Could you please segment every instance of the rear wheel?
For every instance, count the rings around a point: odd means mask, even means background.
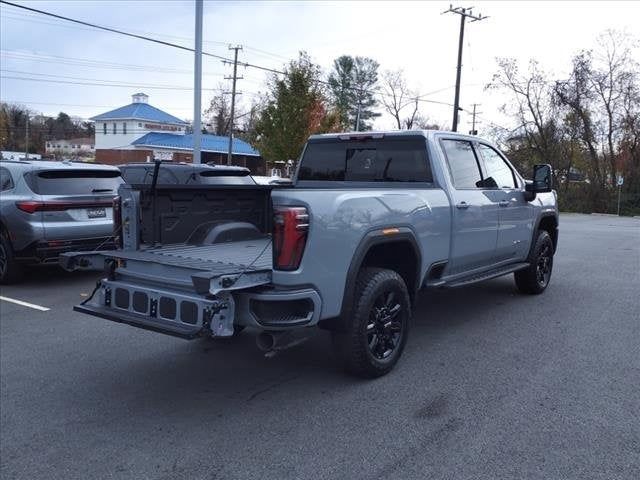
[[[540,231],[530,255],[529,260],[530,266],[523,270],[518,271],[514,273],[515,282],[517,287],[521,293],[530,294],[540,294],[545,290],[550,281],[553,265],[554,246],[550,236],[547,231]]]
[[[17,282],[22,278],[23,272],[22,266],[16,261],[11,244],[4,232],[0,232],[0,284],[8,284]]]
[[[394,367],[401,355],[405,345],[408,333],[410,316],[410,301],[406,286],[399,274],[391,270],[375,268],[365,268],[358,277],[352,314],[344,332],[333,332],[333,341],[347,371],[355,375],[368,378],[378,377],[387,373]]]

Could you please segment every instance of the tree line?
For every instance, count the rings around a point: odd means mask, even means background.
[[[402,70],[379,72],[380,64],[372,58],[344,55],[335,59],[328,75],[324,75],[320,66],[314,63],[306,52],[300,52],[298,58],[289,62],[285,67],[283,75],[272,74],[268,79],[265,92],[261,94],[245,110],[236,114],[235,133],[258,149],[267,161],[294,160],[298,157],[308,136],[315,133],[371,130],[375,119],[381,116],[381,111],[388,113],[400,129],[438,128],[419,108],[417,91],[410,88]],[[211,132],[220,135],[228,135],[230,119],[230,97],[224,93],[227,88],[221,84],[204,115],[211,127]]]
[[[608,31],[599,36],[596,49],[578,51],[572,58],[569,74],[566,78],[552,78],[544,69],[543,65],[532,59],[525,69],[513,58],[497,58],[497,71],[487,88],[497,90],[506,98],[501,110],[512,119],[512,128],[494,127],[491,135],[500,144],[507,155],[524,172],[529,172],[534,163],[547,163],[553,166],[561,209],[568,211],[615,213],[617,209],[618,180],[621,176],[621,213],[640,214],[640,76],[637,60],[638,42],[633,37],[616,31]]]
[[[55,117],[47,117],[33,112],[21,105],[2,102],[0,106],[0,149],[6,151],[15,151],[24,152],[28,142],[28,153],[44,153],[46,142],[50,140],[59,140],[86,137],[94,138],[94,127],[93,123],[70,117],[67,113],[61,112]]]

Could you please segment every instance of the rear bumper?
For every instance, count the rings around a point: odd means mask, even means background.
[[[18,254],[18,260],[29,263],[57,263],[59,258],[60,254],[68,252],[89,252],[99,250],[112,250],[116,248],[116,245],[111,237],[100,237],[96,238],[91,238],[72,240],[44,240],[35,242]]]
[[[281,290],[275,289],[264,289],[260,291],[240,292],[237,296],[237,304],[236,308],[239,315],[239,320],[245,325],[255,326],[263,329],[278,330],[317,325],[320,317],[322,301],[317,291],[311,288]]]

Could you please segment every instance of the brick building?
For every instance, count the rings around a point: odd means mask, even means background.
[[[114,110],[90,118],[95,122],[95,152],[96,162],[115,165],[125,163],[150,161],[156,159],[191,162],[193,158],[193,135],[187,133],[188,123],[149,104],[147,95],[142,92],[132,95],[132,103]],[[232,155],[234,165],[245,166],[255,174],[265,175],[265,164],[260,154],[247,143],[234,137]],[[205,134],[201,136],[201,162],[206,163],[226,164],[228,145],[228,137]]]

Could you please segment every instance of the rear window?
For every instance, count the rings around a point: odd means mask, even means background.
[[[250,175],[249,170],[205,170],[198,173],[200,178],[199,183],[204,184],[231,185],[250,185],[255,184],[255,182]]]
[[[34,193],[42,195],[72,195],[104,193],[116,193],[120,184],[123,183],[120,172],[107,170],[90,170],[86,169],[78,170],[57,170],[30,172],[24,176],[29,186]]]
[[[121,167],[120,168],[122,175],[124,181],[129,184],[151,184],[153,180],[154,166],[134,167]],[[169,168],[165,168],[161,166],[159,170],[157,183],[161,185],[168,185],[179,184],[181,183],[177,177]]]
[[[329,140],[309,143],[305,149],[298,175],[298,180],[325,181],[384,182],[432,182],[432,176],[427,156],[425,139],[421,137],[413,138],[353,140]]]

